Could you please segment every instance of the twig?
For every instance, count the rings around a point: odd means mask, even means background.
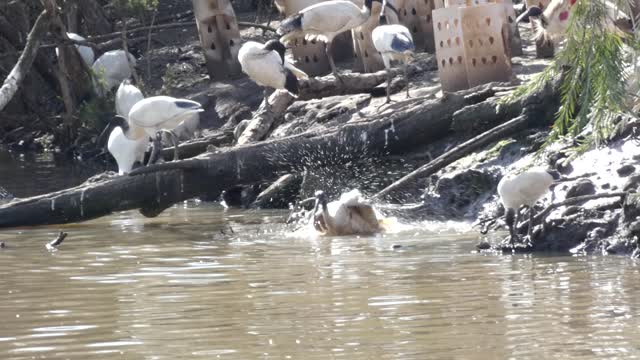
[[[57,247],[64,241],[68,234],[64,232],[61,231],[56,238],[45,245],[48,250],[53,251],[57,250]]]
[[[572,205],[587,201],[604,198],[620,197],[624,199],[628,194],[628,192],[616,192],[614,193],[605,193],[589,195],[582,196],[566,199],[563,201],[557,203],[553,203],[548,206],[534,217],[533,222],[538,223],[541,221],[550,213],[555,209],[564,206]],[[523,229],[527,226],[528,222],[528,220],[518,227],[519,231]]]
[[[124,18],[122,22],[123,23],[122,40],[122,45],[125,52],[125,56],[136,84],[144,94],[144,87],[142,82],[136,70],[134,65],[131,61],[129,54],[127,39],[127,26],[126,21]]]
[[[156,11],[154,11],[150,25],[150,28],[148,33],[147,46],[146,56],[147,68],[147,79],[151,79],[151,65],[150,54],[151,46],[152,32],[154,24],[156,19],[157,13],[157,8]]]
[[[515,118],[491,129],[457,146],[435,159],[424,165],[388,186],[373,196],[371,200],[379,199],[404,186],[410,181],[414,180],[419,177],[427,177],[474,151],[490,143],[524,127],[528,121],[528,116],[523,114]]]
[[[130,34],[151,30],[151,29],[156,31],[161,30],[174,28],[189,27],[196,27],[196,21],[190,21],[188,22],[182,22],[149,26],[140,27],[126,30]],[[96,42],[120,36],[123,31],[120,31],[107,34],[90,37],[87,41]],[[265,25],[248,22],[238,22],[238,26],[243,27],[254,27],[263,29],[267,31],[276,32],[274,28]]]

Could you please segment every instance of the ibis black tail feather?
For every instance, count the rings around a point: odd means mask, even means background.
[[[296,97],[298,97],[299,93],[299,86],[298,79],[292,71],[288,69],[285,69],[286,76],[285,85],[285,89],[291,94]]]

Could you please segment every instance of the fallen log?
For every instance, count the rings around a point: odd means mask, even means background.
[[[383,70],[374,73],[354,74],[355,73],[341,75],[342,83],[332,75],[305,80],[300,82],[300,100],[307,100],[339,95],[355,94],[369,92],[374,88],[387,80],[387,72]],[[249,124],[238,138],[238,144],[245,144],[261,140],[267,136],[273,124],[278,118],[282,117],[288,108],[296,99],[285,91],[277,91],[269,97],[272,113],[267,113],[263,102],[260,107],[254,114]],[[421,72],[438,70],[434,55],[426,58],[409,65],[408,74],[412,75]],[[391,69],[391,76],[396,76],[402,74],[401,68]]]
[[[218,193],[233,186],[273,180],[286,173],[298,173],[310,168],[340,165],[372,157],[380,157],[391,154],[402,154],[439,139],[449,134],[453,112],[471,104],[465,96],[473,92],[482,91],[491,84],[469,90],[452,94],[440,99],[426,101],[416,98],[391,105],[387,113],[358,121],[321,133],[306,133],[281,139],[249,144],[207,153],[195,158],[136,169],[131,176],[120,176],[97,183],[91,182],[66,190],[25,199],[18,199],[0,207],[0,227],[10,227],[78,222],[104,216],[116,211],[139,209],[144,216],[155,216],[173,204],[206,193]]]
[[[388,186],[373,196],[372,200],[379,200],[392,194],[418,178],[428,177],[452,163],[491,143],[516,133],[529,127],[536,127],[551,123],[558,104],[559,81],[551,81],[530,96],[506,103],[500,103],[495,97],[491,97],[481,102],[467,106],[453,114],[452,127],[460,132],[468,133],[468,128],[483,129],[489,124],[500,124],[468,140],[429,162]],[[468,95],[467,100],[480,95],[486,95],[491,93],[491,88],[482,93],[478,92],[474,95]],[[518,112],[515,111],[521,111],[521,115],[505,122]],[[461,120],[466,118],[466,127],[462,125]],[[475,120],[470,118],[475,114]]]

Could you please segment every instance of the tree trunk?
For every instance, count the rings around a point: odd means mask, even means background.
[[[111,23],[107,18],[102,6],[95,1],[97,0],[81,0],[78,2],[80,14],[84,20],[84,26],[85,30],[84,33],[93,35],[100,34],[106,34],[112,32],[113,28]]]
[[[37,53],[42,37],[46,32],[49,24],[49,15],[47,11],[43,11],[37,19],[27,39],[26,45],[18,61],[4,82],[0,90],[0,111],[2,111],[16,93],[21,83],[29,70],[30,70]]]

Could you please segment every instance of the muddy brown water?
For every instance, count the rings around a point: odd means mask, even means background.
[[[0,230],[0,240],[8,245],[0,254],[0,359],[340,359],[628,359],[640,357],[640,270],[636,262],[625,257],[602,256],[595,257],[482,255],[473,253],[477,235],[453,232],[443,225],[414,224],[397,233],[376,237],[315,238],[292,233],[282,224],[284,212],[225,211],[218,206],[191,201],[175,206],[154,219],[146,219],[134,212],[125,212],[85,223],[64,226]],[[62,229],[70,234],[57,252],[50,252],[43,246]]]

